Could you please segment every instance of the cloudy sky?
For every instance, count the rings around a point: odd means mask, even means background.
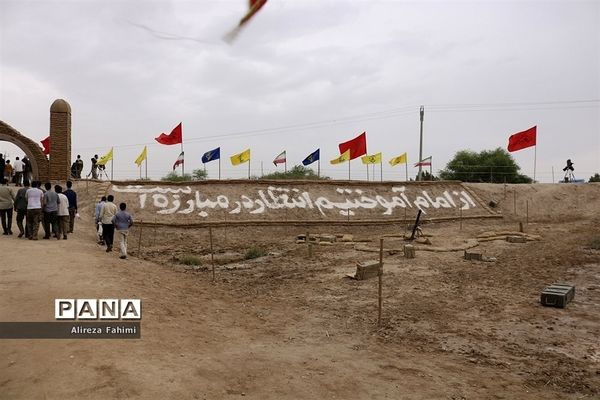
[[[57,1],[0,0],[0,119],[36,141],[48,136],[49,106],[55,98],[64,98],[72,105],[73,155],[81,154],[89,171],[89,157],[115,147],[114,175],[116,179],[138,176],[134,160],[146,143],[149,150],[149,176],[159,178],[169,172],[180,150],[178,146],[160,146],[152,139],[183,121],[187,172],[200,167],[203,152],[221,146],[223,178],[245,177],[248,168],[230,166],[228,156],[250,147],[252,151],[252,174],[274,171],[273,158],[286,149],[289,168],[320,147],[322,173],[337,178],[347,178],[347,165],[331,166],[328,161],[339,154],[337,144],[366,131],[369,154],[383,151],[384,161],[408,151],[410,176],[415,174],[419,148],[419,105],[425,105],[424,157],[432,155],[434,172],[444,167],[457,151],[505,148],[510,134],[538,125],[537,179],[544,182],[560,179],[566,158],[574,159],[577,176],[587,178],[600,170],[600,1],[434,1],[270,0],[230,46],[221,39],[246,12],[246,0],[142,1],[79,0]],[[534,152],[533,148],[512,153],[525,174],[533,176]],[[384,163],[383,179],[404,179],[404,166],[391,167]],[[366,179],[366,169],[358,159],[352,162],[353,179]],[[0,150],[17,155],[21,152],[3,141]],[[207,164],[210,177],[217,177],[217,162]]]

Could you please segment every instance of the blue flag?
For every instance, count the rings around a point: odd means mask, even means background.
[[[220,147],[217,148],[209,151],[205,153],[202,157],[202,163],[206,163],[211,161],[220,159]]]
[[[312,153],[303,160],[302,163],[305,166],[312,164],[314,162],[319,160],[320,158],[320,149],[318,149]]]

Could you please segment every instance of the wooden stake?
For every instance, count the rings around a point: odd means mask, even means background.
[[[529,200],[526,200],[526,222],[527,226],[529,222],[528,220],[529,220],[528,212],[529,206],[528,208],[529,202]]]
[[[463,226],[463,216],[462,207],[459,207],[460,217],[460,225],[459,229],[462,230]]]
[[[154,220],[154,227],[153,242],[153,246],[157,245],[156,244],[156,230],[157,232],[156,217]]]
[[[514,213],[516,216],[517,212],[517,208],[516,210],[517,205],[515,204],[517,204],[517,200],[516,189],[513,191],[513,195],[514,201],[513,199],[514,207]]]
[[[306,241],[308,252],[308,257],[311,258],[311,254],[312,250],[309,243],[310,243],[309,236],[309,232],[307,229],[306,236]]]
[[[377,323],[379,327],[381,325],[382,307],[382,286],[383,264],[383,245],[384,239],[380,237],[380,243],[379,262],[378,285],[378,321]]]
[[[211,255],[212,275],[212,280],[214,283],[215,279],[215,270],[214,257],[213,244],[213,240],[212,227],[209,226],[209,230],[210,248]]]
[[[141,242],[142,238],[143,222],[144,221],[140,220],[140,229],[138,241],[138,258],[141,258]]]

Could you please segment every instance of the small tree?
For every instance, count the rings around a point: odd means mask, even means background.
[[[276,172],[265,175],[259,179],[316,179],[329,179],[329,177],[319,176],[311,169],[301,165],[296,165],[290,170],[286,172]]]
[[[600,175],[599,173],[595,173],[595,175],[591,176],[589,180],[590,183],[595,182],[600,182]]]
[[[422,181],[436,181],[440,179],[434,175],[432,175],[429,171],[423,170],[422,171]],[[418,175],[417,173],[414,180],[417,181],[418,179]]]
[[[514,183],[531,183],[532,179],[519,173],[520,168],[509,153],[500,147],[494,150],[485,150],[478,153],[470,150],[464,150],[458,151],[452,160],[447,164],[445,169],[440,172],[440,177],[445,180],[457,180],[465,182]]]
[[[191,179],[195,181],[205,180],[207,177],[207,172],[203,169],[194,169],[192,173]]]
[[[181,175],[174,171],[161,178],[161,181],[169,181],[174,182],[191,181],[193,177],[189,174],[187,174]]]

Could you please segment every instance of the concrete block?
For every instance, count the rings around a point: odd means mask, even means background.
[[[527,241],[526,237],[522,236],[507,236],[506,241],[510,243],[526,243]]]
[[[465,250],[464,253],[464,259],[467,260],[474,260],[481,261],[483,257],[481,253],[477,252],[470,252]]]
[[[415,258],[416,252],[415,254],[415,249],[413,245],[404,245],[404,254],[405,258],[409,258],[410,259]]]

